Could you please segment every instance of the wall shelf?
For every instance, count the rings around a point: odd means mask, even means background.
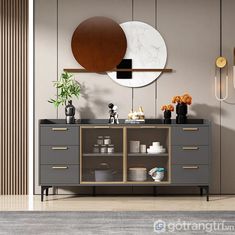
[[[137,68],[133,69],[113,69],[106,72],[163,72],[168,73],[173,72],[173,69],[166,68],[162,69],[140,68]],[[81,68],[75,68],[77,69],[69,68],[65,68],[64,70],[65,72],[74,73],[94,73],[96,72],[89,71],[85,69]]]

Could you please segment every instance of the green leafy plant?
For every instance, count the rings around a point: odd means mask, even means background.
[[[57,97],[56,99],[52,99],[52,98],[47,102],[52,103],[57,107],[60,105],[66,105],[67,101],[71,100],[73,96],[74,97],[79,98],[80,92],[80,84],[74,79],[73,74],[72,74],[65,72],[63,73],[62,73],[59,81],[57,81],[53,82],[54,87],[56,88],[58,92]]]

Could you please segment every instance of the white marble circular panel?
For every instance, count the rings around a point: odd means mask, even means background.
[[[164,40],[160,34],[156,29],[149,25],[145,23],[137,21],[131,21],[120,24],[125,33],[127,40],[127,49],[125,54],[124,59],[132,59],[132,68],[152,68],[163,69],[165,66],[167,58],[167,49]],[[121,85],[129,87],[140,87],[145,86],[153,82],[159,75],[160,77],[161,72],[132,72],[132,79],[117,79],[116,72],[107,72],[108,75],[116,82]]]

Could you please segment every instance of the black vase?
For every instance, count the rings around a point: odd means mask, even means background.
[[[169,110],[165,110],[164,113],[164,124],[171,124],[171,111]]]
[[[183,103],[178,103],[176,106],[176,115],[177,113],[176,119],[176,123],[179,124],[186,124],[187,122],[187,104]]]
[[[75,112],[75,108],[72,104],[72,100],[69,100],[68,102],[68,106],[67,104],[65,108],[66,122],[67,124],[71,124],[75,123],[75,117],[74,119]]]

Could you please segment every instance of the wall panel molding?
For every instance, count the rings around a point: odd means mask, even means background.
[[[28,0],[0,0],[0,29],[1,33],[0,40],[0,52],[1,54],[0,69],[1,78],[0,83],[0,162],[0,195],[17,194],[27,194],[27,169],[28,163],[27,159],[28,155],[27,150],[27,69],[27,49],[28,19]]]

